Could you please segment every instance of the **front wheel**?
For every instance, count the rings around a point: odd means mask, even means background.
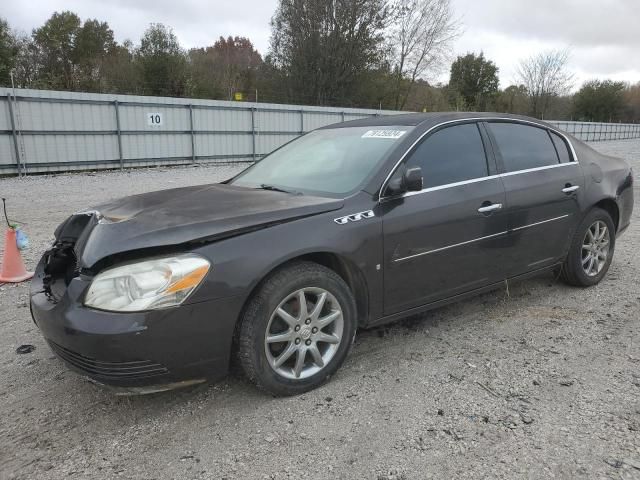
[[[258,291],[250,300],[241,321],[238,337],[238,352],[241,365],[247,377],[259,387],[275,395],[296,395],[315,388],[327,380],[342,364],[348,353],[356,331],[356,310],[354,298],[349,288],[339,275],[324,266],[310,262],[299,262],[279,270],[266,279]]]
[[[591,286],[599,283],[606,274],[612,261],[615,245],[615,226],[609,213],[599,208],[593,208],[585,217],[577,229],[568,254],[562,268],[562,278],[566,283],[576,286]]]

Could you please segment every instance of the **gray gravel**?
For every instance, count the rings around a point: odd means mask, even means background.
[[[261,394],[241,378],[232,377],[218,384],[142,397],[116,397],[68,371],[45,344],[29,317],[27,284],[0,286],[0,479],[73,478],[181,479],[238,478],[294,479],[305,478],[403,479],[426,478],[640,478],[640,207],[629,230],[620,240],[610,272],[599,286],[588,289],[569,288],[547,275],[498,291],[383,328],[359,333],[351,356],[333,380],[321,389],[295,398],[275,399]],[[108,199],[138,192],[218,181],[232,174],[234,167],[202,167],[34,177],[23,179],[0,179],[0,195],[8,198],[11,216],[26,223],[32,246],[24,259],[31,268],[52,240],[52,231],[69,213]],[[601,151],[627,157],[640,173],[640,140],[595,143]],[[35,352],[17,356],[17,346],[33,343]]]

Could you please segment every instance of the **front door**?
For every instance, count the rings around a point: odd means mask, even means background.
[[[503,243],[506,237],[507,225],[505,192],[501,179],[495,175],[495,165],[487,157],[479,127],[476,123],[465,123],[443,128],[431,134],[416,147],[396,173],[400,175],[404,167],[421,166],[425,188],[420,192],[410,192],[395,198],[383,198],[382,206],[384,240],[384,312],[388,315],[476,289],[504,278],[501,259]]]

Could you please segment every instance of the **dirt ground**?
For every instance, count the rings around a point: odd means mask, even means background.
[[[509,291],[501,290],[380,329],[359,332],[352,354],[332,381],[316,391],[295,398],[275,399],[257,391],[242,378],[232,377],[218,384],[141,397],[117,397],[67,370],[48,348],[29,316],[27,284],[0,286],[0,479],[233,479],[309,479],[582,478],[640,478],[640,211],[637,207],[630,230],[619,240],[610,273],[599,286],[588,289],[569,288],[548,275],[509,286]],[[32,243],[24,258],[31,268],[53,239],[53,230],[70,213],[111,198],[146,191],[222,180],[234,171],[233,167],[194,167],[102,173],[0,179],[0,195],[7,198],[11,217],[24,223]],[[596,149],[628,158],[640,173],[640,140],[595,143]],[[19,355],[15,349],[24,343],[36,346],[32,353]],[[640,177],[635,186],[638,199]]]

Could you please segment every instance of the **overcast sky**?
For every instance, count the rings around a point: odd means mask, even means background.
[[[510,85],[514,79],[514,71],[519,59],[545,49],[570,47],[572,53],[570,66],[576,77],[576,86],[586,79],[605,78],[634,82],[640,81],[640,0],[452,0],[457,15],[462,21],[464,32],[454,45],[454,55],[482,51],[499,66],[501,88]],[[72,10],[82,18],[97,18],[109,23],[119,42],[129,38],[136,43],[149,22],[160,22],[172,26],[183,46],[188,47],[211,45],[220,35],[239,35],[249,37],[263,55],[267,52],[270,32],[269,21],[275,9],[277,0],[2,0],[3,7],[0,13],[14,28],[28,33],[47,19],[53,11]],[[448,67],[434,78],[444,81],[448,79]]]

